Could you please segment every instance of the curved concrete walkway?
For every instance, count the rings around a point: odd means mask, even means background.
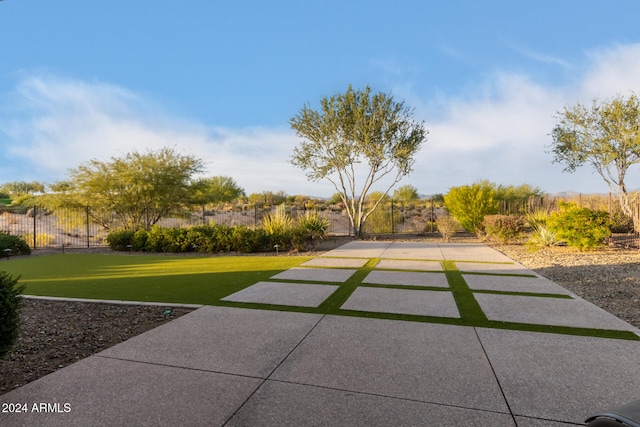
[[[640,398],[640,331],[484,245],[383,242],[353,242],[223,299],[224,304],[252,303],[254,308],[207,306],[1,396],[2,409],[17,403],[23,413],[0,413],[1,426],[86,426],[173,425],[196,426],[356,425],[513,426],[579,426],[589,414]],[[318,308],[318,312],[272,311],[270,305]],[[322,314],[322,306],[339,303],[338,314]]]

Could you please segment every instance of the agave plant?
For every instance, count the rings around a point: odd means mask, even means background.
[[[324,217],[318,214],[317,212],[308,211],[303,215],[301,214],[298,219],[298,224],[299,228],[306,232],[310,235],[312,240],[321,240],[325,236],[330,225],[329,221]]]

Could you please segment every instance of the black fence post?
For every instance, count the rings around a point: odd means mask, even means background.
[[[87,244],[87,248],[90,248],[90,217],[89,206],[87,205],[85,210],[86,216],[86,226]]]
[[[37,230],[36,220],[38,212],[37,213],[37,208],[38,207],[34,206],[33,211],[33,248],[36,249],[37,236],[36,232],[37,234],[36,228]]]
[[[391,203],[391,233],[393,234],[395,233],[395,229],[394,206],[394,202],[392,198]]]

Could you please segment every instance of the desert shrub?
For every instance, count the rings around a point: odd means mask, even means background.
[[[320,240],[324,238],[330,225],[329,221],[324,217],[320,215],[316,212],[307,211],[304,215],[300,215],[298,219],[298,228],[305,232],[309,234],[311,240]]]
[[[53,245],[55,241],[55,236],[51,234],[45,233],[38,233],[35,237],[35,247],[40,248]],[[24,241],[31,247],[34,241],[34,234],[26,234],[21,236]]]
[[[444,197],[445,204],[450,214],[455,217],[464,228],[470,232],[483,233],[483,222],[485,215],[498,214],[498,204],[496,197],[495,185],[487,182],[480,182],[469,185],[457,187],[452,187],[449,192]]]
[[[534,227],[526,243],[531,249],[539,249],[547,247],[557,246],[562,243],[561,239],[558,237],[558,233],[549,229],[546,225],[540,224]]]
[[[242,253],[250,253],[268,250],[269,240],[263,228],[251,228],[244,226],[237,226],[233,228],[231,237],[233,250]]]
[[[18,337],[19,327],[19,316],[22,300],[21,294],[25,286],[17,286],[19,278],[14,278],[8,272],[0,271],[0,359],[9,353]]]
[[[517,215],[489,215],[484,218],[483,224],[485,233],[488,238],[497,240],[503,243],[510,242],[521,238],[526,228],[527,223],[523,216]]]
[[[21,237],[9,234],[8,232],[0,231],[0,256],[6,256],[27,255],[31,254],[31,249],[27,243]],[[6,249],[10,249],[11,251],[4,252]]]
[[[444,240],[448,242],[453,235],[462,228],[459,222],[453,217],[449,215],[445,215],[437,218],[435,222],[438,230]]]
[[[148,232],[144,229],[140,229],[135,231],[131,237],[131,246],[134,251],[145,251],[148,238]]]
[[[131,230],[117,230],[119,231],[114,231],[108,234],[106,239],[108,245],[111,250],[120,251],[125,251],[131,249],[133,239],[135,232]]]
[[[262,227],[268,235],[285,235],[293,230],[295,225],[293,219],[286,213],[285,206],[281,205],[276,208],[276,212],[265,216],[262,221]]]
[[[278,247],[283,249],[291,247],[291,236],[295,229],[295,224],[292,218],[286,213],[284,205],[280,205],[274,214],[267,215],[263,218],[262,227],[268,237],[272,247],[278,245]]]
[[[367,219],[365,225],[365,232],[369,234],[382,234],[391,233],[395,231],[403,218],[402,219],[401,212],[394,209],[393,212],[391,208],[385,205],[380,205]]]
[[[587,208],[583,208],[571,203],[561,203],[559,212],[552,213],[547,221],[547,226],[549,230],[557,233],[558,238],[565,242],[570,246],[575,247],[581,250],[591,249],[604,244],[605,239],[611,235],[610,222],[608,213],[603,211],[597,211]]]
[[[610,218],[611,220],[611,226],[610,226],[612,233],[631,233],[634,229],[633,219],[629,216],[625,214],[621,211],[617,211],[612,214]]]
[[[162,252],[175,253],[184,252],[187,247],[187,229],[181,228],[166,228],[158,226],[152,226],[148,233],[146,246],[146,250],[150,252]]]

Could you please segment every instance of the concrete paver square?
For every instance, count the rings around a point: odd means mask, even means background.
[[[282,280],[314,281],[342,283],[346,282],[356,271],[351,269],[312,268],[305,268],[295,267],[284,271],[271,277],[271,279]]]
[[[327,252],[322,255],[327,257],[374,258],[380,258],[386,249],[391,246],[394,242],[385,242],[377,241],[379,242],[363,241],[354,241]]]
[[[457,269],[463,272],[473,272],[493,274],[528,275],[537,276],[534,272],[516,263],[508,263],[503,264],[485,263],[456,262]]]
[[[222,299],[222,301],[269,304],[294,306],[313,307],[317,307],[329,297],[339,287],[334,285],[306,284],[299,284],[272,282],[259,282],[251,286]]]
[[[364,266],[369,260],[360,258],[340,258],[318,257],[319,258],[314,258],[304,263],[300,264],[300,266],[307,267],[336,267],[359,268]]]
[[[640,341],[634,341],[492,329],[478,329],[478,334],[499,380],[511,408],[515,415],[582,424],[587,416],[599,411],[609,409],[636,400],[640,389],[640,373],[637,356],[640,352]]]
[[[445,260],[475,261],[484,262],[512,262],[512,260],[503,254],[488,246],[483,244],[469,243],[464,244],[456,243],[440,243],[439,245]]]
[[[427,286],[448,288],[449,285],[445,274],[441,273],[407,272],[371,271],[363,281],[362,283],[392,285],[419,286]]]
[[[500,276],[465,274],[464,278],[470,289],[475,290],[488,290],[508,292],[521,292],[540,293],[564,295],[572,295],[572,293],[564,288],[547,279],[539,277],[530,278],[526,277]]]
[[[414,242],[395,242],[385,250],[379,258],[393,258],[400,259],[404,258],[419,259],[442,260],[443,256],[438,243]]]
[[[475,297],[489,320],[511,322],[601,329],[624,330],[639,332],[636,328],[602,309],[578,297],[566,299],[543,297],[484,294],[475,293]]]
[[[341,307],[341,309],[348,310],[416,315],[442,317],[461,318],[452,292],[380,288],[358,287]]]
[[[443,267],[441,263],[437,261],[424,261],[408,260],[382,259],[376,264],[375,268],[384,269],[412,270],[433,271],[443,271]]]
[[[2,396],[2,402],[28,402],[30,411],[26,413],[0,413],[0,425],[5,427],[16,426],[99,426],[131,425],[140,426],[181,425],[222,425],[235,411],[261,384],[261,379],[230,375],[92,356]],[[31,412],[31,406],[34,402],[60,403],[60,412]],[[69,412],[64,412],[64,403],[68,405]]]
[[[266,378],[313,327],[322,316],[314,314],[206,306],[129,340],[101,352],[102,356],[196,369]]]
[[[410,426],[428,425],[470,427],[495,425],[504,426],[515,426],[510,415],[473,410],[387,397],[356,393],[349,391],[338,390],[272,381],[268,380],[230,420],[227,426],[303,426],[307,425],[324,426]]]
[[[307,337],[276,370],[270,378],[290,382],[427,402],[507,413],[508,410],[497,382],[473,328],[459,326],[378,319],[333,316],[326,316]]]

